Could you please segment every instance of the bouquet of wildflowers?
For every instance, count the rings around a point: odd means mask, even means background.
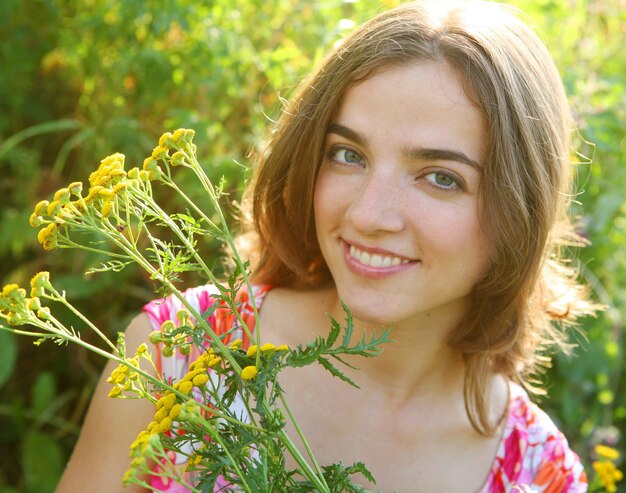
[[[222,185],[214,186],[198,163],[192,130],[182,129],[164,134],[142,167],[126,170],[122,153],[106,157],[90,176],[87,194],[79,181],[57,191],[52,199],[38,202],[30,219],[44,249],[76,248],[104,254],[109,260],[88,272],[119,271],[133,264],[144,270],[161,290],[179,299],[183,307],[177,314],[177,322],[169,321],[150,336],[150,344],[161,344],[163,356],[198,354],[185,377],[173,384],[158,376],[148,344],[126,349],[123,333],[113,342],[54,287],[47,272],[37,273],[28,290],[12,283],[4,287],[0,296],[0,328],[35,338],[35,345],[48,341],[78,344],[119,364],[107,380],[111,385],[110,398],[145,398],[154,404],[154,417],[130,447],[131,464],[122,482],[149,486],[145,479],[149,473],[181,484],[196,493],[222,488],[252,493],[269,491],[320,492],[366,491],[352,482],[352,474],[361,473],[371,483],[375,482],[363,464],[320,466],[296,423],[280,385],[281,369],[319,363],[334,375],[354,385],[335,364],[345,355],[375,356],[389,336],[388,330],[353,342],[351,317],[347,309],[344,325],[331,318],[329,337],[295,348],[267,343],[261,346],[258,327],[253,334],[237,310],[236,293],[243,288],[251,289],[248,264],[240,256],[219,205]],[[206,319],[211,313],[199,313],[176,287],[181,272],[199,271],[216,287],[219,308],[231,310],[254,345],[243,351],[240,340],[226,342],[212,330]],[[201,237],[217,238],[229,247],[235,267],[226,282],[220,282],[198,252]],[[173,170],[176,166],[194,174],[208,196],[208,211],[196,205],[173,179]],[[153,194],[154,187],[166,187],[180,196],[186,208],[185,213],[169,213],[160,206]],[[54,316],[54,308],[60,304],[74,312],[85,327],[66,327]],[[292,420],[305,451],[299,450],[285,431],[286,420]],[[103,342],[99,345],[89,344],[81,336],[82,330],[93,330]],[[174,467],[170,453],[183,454],[187,459],[185,468]],[[236,411],[235,400],[246,408],[246,418]],[[290,471],[286,466],[288,453],[297,467]],[[155,463],[163,465],[154,471],[149,468]],[[146,364],[155,371],[145,371]]]

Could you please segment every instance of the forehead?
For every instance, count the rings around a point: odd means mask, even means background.
[[[453,147],[463,152],[478,162],[482,162],[486,138],[486,126],[482,112],[466,94],[462,78],[454,68],[444,61],[418,61],[410,63],[385,67],[366,78],[356,82],[344,93],[331,123],[344,125],[377,141],[391,145],[395,143],[410,147],[421,146],[430,148]]]

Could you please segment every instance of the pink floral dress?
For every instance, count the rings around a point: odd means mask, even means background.
[[[478,493],[505,493],[519,491],[538,493],[583,493],[587,491],[587,479],[580,460],[570,448],[566,439],[549,417],[532,402],[524,390],[516,384],[510,384],[511,396],[505,430],[487,480]],[[224,343],[241,338],[245,349],[250,343],[233,314],[226,308],[219,307],[212,312],[208,319],[214,331],[219,335],[227,334],[224,339]],[[200,350],[195,347],[187,357],[176,353],[168,358],[157,352],[156,359],[157,370],[166,378],[172,381],[180,379],[187,373],[189,364],[199,356]],[[163,322],[176,319],[176,312],[183,307],[181,301],[172,296],[148,303],[143,310],[149,317],[153,330],[159,330]],[[189,289],[184,294],[187,301],[201,314],[218,304],[216,287],[208,285]],[[254,329],[255,321],[252,299],[247,291],[243,290],[237,296],[240,314],[250,329]],[[189,493],[189,489],[154,475],[150,483],[154,492]],[[253,286],[253,298],[259,311],[270,287],[265,285]],[[172,461],[184,468],[186,457],[172,452]],[[228,487],[225,483],[215,485],[215,492],[224,491]]]

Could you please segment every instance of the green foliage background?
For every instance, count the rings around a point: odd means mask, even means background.
[[[196,129],[199,155],[213,177],[225,176],[234,202],[245,176],[246,154],[280,110],[280,102],[343,32],[398,0],[317,0],[163,1],[103,0],[2,0],[0,8],[0,282],[26,283],[38,270],[50,270],[57,285],[111,335],[122,329],[153,293],[149,281],[135,272],[84,278],[82,271],[100,260],[85,253],[42,252],[27,221],[33,205],[70,181],[85,179],[102,157],[117,151],[126,154],[128,163],[140,164],[162,132],[183,126]],[[509,0],[524,10],[549,46],[563,74],[579,125],[579,201],[574,210],[581,218],[581,229],[593,244],[578,255],[597,298],[609,308],[601,317],[586,320],[577,339],[581,347],[573,360],[558,356],[546,379],[549,394],[541,404],[561,426],[580,455],[589,463],[591,445],[602,439],[624,450],[626,421],[626,370],[623,363],[626,296],[626,91],[626,2],[622,0]],[[75,440],[94,385],[104,362],[74,347],[34,347],[31,342],[0,331],[0,493],[51,493]]]

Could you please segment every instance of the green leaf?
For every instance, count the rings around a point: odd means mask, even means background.
[[[15,366],[17,355],[17,346],[14,335],[8,331],[0,330],[0,389],[11,375]]]
[[[56,382],[53,374],[47,371],[46,371],[39,374],[32,389],[32,407],[39,413],[46,409],[51,403],[55,397],[56,393]]]
[[[348,383],[354,387],[360,388],[356,383],[344,374],[333,365],[328,359],[322,357],[318,357],[318,362],[328,371],[334,376]]]
[[[24,129],[8,138],[0,145],[0,159],[10,150],[24,140],[39,135],[49,133],[71,130],[73,130],[81,127],[83,125],[79,121],[72,119],[62,119],[47,122]]]
[[[65,460],[60,446],[50,435],[36,431],[27,434],[23,443],[22,454],[22,459],[27,493],[53,493],[55,486],[58,482],[62,472]]]

